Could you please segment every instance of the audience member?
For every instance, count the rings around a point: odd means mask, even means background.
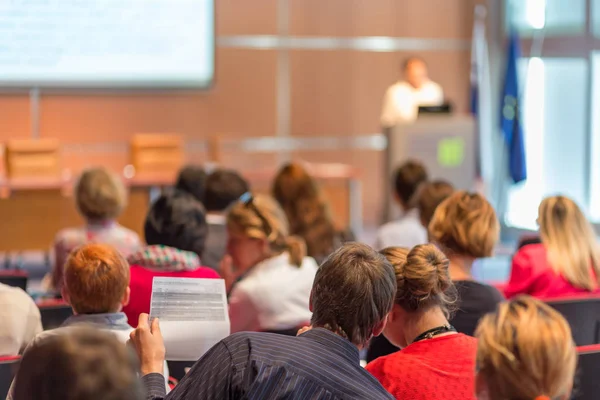
[[[34,337],[42,331],[42,326],[40,312],[33,300],[26,292],[19,288],[6,285],[0,283],[0,319],[2,322],[0,329],[0,356],[12,356],[20,354]]]
[[[437,180],[423,183],[419,188],[416,202],[416,206],[419,212],[419,217],[422,225],[427,228],[431,220],[438,205],[451,195],[454,191],[454,187],[446,181],[442,180]]]
[[[352,234],[349,230],[344,231],[338,230],[335,226],[329,211],[329,207],[316,181],[303,166],[297,163],[290,163],[281,168],[275,178],[272,190],[273,196],[279,203],[285,212],[290,225],[290,233],[304,239],[307,247],[307,254],[312,257],[320,263],[333,251],[347,241],[355,240]]]
[[[127,195],[123,184],[119,177],[104,168],[99,167],[86,170],[81,175],[75,187],[74,192],[77,209],[86,222],[85,227],[64,229],[56,235],[53,248],[54,254],[54,264],[51,276],[50,288],[60,292],[63,282],[63,266],[70,252],[74,249],[89,242],[104,243],[114,246],[125,256],[137,251],[142,245],[138,235],[134,232],[118,224],[116,220],[126,206],[127,200]]]
[[[477,330],[478,343],[476,387],[477,399],[484,400],[526,399],[547,400],[569,400],[572,389],[577,360],[576,349],[572,339],[570,327],[567,322],[559,313],[540,301],[523,295],[505,303],[500,304],[497,311],[483,318]]]
[[[537,297],[546,298],[599,291],[600,267],[600,250],[593,227],[573,200],[559,195],[543,200],[539,208],[538,222],[540,227],[541,243],[527,245],[518,250],[513,259],[510,279],[505,291],[507,298],[520,294],[527,294]]]
[[[50,335],[41,340],[23,356],[14,387],[13,400],[140,400],[144,399],[144,392],[137,375],[137,361],[131,351],[113,335],[101,331],[80,327],[61,335]]]
[[[146,241],[148,246],[129,256],[128,260],[131,265],[131,300],[124,308],[130,324],[135,327],[139,314],[149,312],[153,277],[214,278],[220,277],[213,269],[201,266],[200,257],[203,251],[208,228],[206,223],[204,206],[192,196],[182,191],[174,190],[163,194],[153,203],[147,215],[144,227]]]
[[[285,213],[271,197],[259,195],[253,198],[248,192],[232,207],[227,216],[228,242],[228,255],[220,267],[228,288],[241,276],[231,291],[229,300],[230,308],[231,332],[248,331],[269,331],[295,333],[299,327],[310,321],[309,298],[312,285],[318,266],[313,258],[305,257],[305,245],[300,238],[289,235],[289,229]],[[232,271],[231,264],[236,270]]]
[[[122,312],[122,308],[128,304],[130,297],[130,272],[129,265],[122,255],[114,248],[108,245],[100,244],[87,244],[74,250],[65,263],[64,274],[64,285],[62,291],[63,298],[71,305],[74,315],[70,317],[58,328],[42,332],[34,338],[25,350],[25,355],[34,350],[49,337],[67,335],[75,328],[84,325],[111,332],[123,343],[127,342],[132,328],[128,323],[127,316]]]
[[[170,400],[235,399],[333,399],[360,400],[393,399],[370,373],[360,366],[359,352],[372,336],[380,334],[385,326],[387,317],[392,307],[396,290],[394,270],[387,260],[368,246],[349,242],[329,256],[317,272],[311,294],[312,324],[296,337],[264,333],[243,332],[232,335],[218,343],[199,360],[185,377],[166,398]],[[151,399],[165,399],[161,373],[165,351],[157,318],[149,327],[147,314],[142,314],[137,328],[132,334],[132,341],[140,357],[143,380]],[[279,290],[288,289],[282,285]]]
[[[196,165],[187,165],[181,169],[178,175],[175,186],[176,189],[189,193],[199,201],[204,203],[205,188],[206,186],[207,174],[204,168]]]
[[[245,193],[249,191],[249,185],[238,173],[232,170],[221,169],[217,169],[208,176],[206,180],[206,185],[203,203],[207,212],[206,219],[208,226],[208,233],[205,248],[202,254],[202,258],[203,264],[213,269],[218,270],[221,261],[226,253],[227,236],[226,221],[226,215],[227,209]]]
[[[387,248],[381,251],[395,268],[397,289],[394,305],[383,333],[388,340],[403,350],[390,355],[378,358],[366,367],[396,399],[426,400],[433,399],[473,400],[475,358],[477,343],[475,339],[466,335],[459,333],[449,324],[448,319],[451,308],[455,306],[457,293],[449,274],[449,259],[432,244],[415,246],[411,251],[401,248]]]
[[[394,196],[402,212],[402,216],[397,220],[388,223],[382,226],[377,233],[376,248],[383,248],[393,246],[398,246],[410,248],[427,242],[427,231],[422,225],[419,216],[419,211],[415,206],[415,194],[417,193],[419,186],[427,180],[427,171],[422,163],[414,160],[410,160],[401,165],[396,171],[394,181]]]
[[[485,314],[494,310],[497,304],[504,300],[502,295],[495,287],[474,281],[472,274],[472,265],[476,258],[490,257],[499,236],[499,224],[494,209],[486,199],[478,194],[460,191],[455,193],[441,203],[436,209],[429,225],[429,239],[440,247],[450,260],[450,275],[454,282],[459,294],[458,310],[450,322],[458,331],[469,335],[473,335],[479,319]]]

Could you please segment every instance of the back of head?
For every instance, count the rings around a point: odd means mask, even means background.
[[[188,165],[180,170],[175,186],[178,189],[186,192],[195,197],[198,201],[202,202],[204,199],[204,195],[207,175],[203,167],[192,165]]]
[[[330,215],[328,206],[323,197],[316,182],[300,164],[292,163],[284,166],[279,172],[275,178],[272,191],[275,198],[285,211],[290,227],[290,232],[303,238],[306,242],[308,254],[313,257],[322,258],[329,254],[333,250],[336,231],[334,224]]]
[[[419,186],[428,179],[427,171],[421,162],[414,160],[409,160],[396,169],[394,181],[394,187],[396,195],[401,202],[406,206],[413,206],[412,201]]]
[[[273,255],[279,254],[285,251],[289,251],[291,263],[300,267],[306,254],[305,244],[301,239],[290,235],[288,222],[285,214],[279,205],[272,197],[265,195],[260,195],[252,196],[248,193],[248,199],[246,203],[240,201],[233,205],[229,211],[227,217],[227,225],[229,229],[240,233],[249,238],[267,240]]]
[[[249,191],[249,186],[245,179],[241,177],[238,173],[232,170],[222,169],[217,169],[210,174],[206,180],[206,189],[203,204],[208,212],[221,212],[227,209],[232,204],[239,199],[239,197]]]
[[[57,400],[143,400],[143,391],[137,373],[137,365],[134,354],[111,333],[89,328],[73,328],[71,332],[58,335],[50,335],[39,341],[25,353],[15,380],[13,396],[13,400]]]
[[[395,268],[397,288],[395,302],[408,312],[423,312],[436,305],[448,314],[450,308],[455,304],[457,296],[456,291],[449,274],[449,260],[437,247],[431,244],[417,246],[410,250],[396,247],[389,247],[380,251]]]
[[[203,251],[208,230],[205,210],[202,204],[186,192],[174,190],[162,194],[152,205],[147,215],[144,228],[146,242],[150,245],[161,245],[173,247],[181,250],[193,252],[200,256]]]
[[[548,260],[553,269],[564,277],[573,285],[583,289],[592,290],[598,287],[597,279],[595,279],[590,270],[591,264],[600,279],[600,254],[596,240],[594,229],[583,213],[574,201],[564,196],[555,196],[544,199],[540,205],[538,220],[540,231],[541,239],[548,253]]]
[[[345,337],[351,342],[357,345],[365,345],[370,338],[375,327],[382,323],[392,308],[396,291],[396,285],[393,267],[386,258],[368,246],[360,243],[347,243],[332,253],[323,263],[316,274],[311,295],[311,303],[313,312],[311,324],[316,327],[324,327]]]
[[[454,187],[448,182],[440,180],[429,182],[425,182],[419,187],[416,201],[419,212],[421,223],[426,227],[428,226],[434,214],[436,208],[440,204],[454,192]]]
[[[130,277],[129,264],[115,248],[104,244],[87,244],[72,251],[64,266],[64,288],[70,304],[77,314],[95,314],[117,312],[128,289]]]
[[[98,221],[108,220],[117,218],[126,206],[127,202],[126,191],[122,181],[117,175],[102,167],[85,170],[80,176],[75,186],[75,198],[77,207],[79,211],[87,220]]]
[[[568,399],[572,388],[577,359],[576,350],[567,321],[556,311],[539,300],[526,296],[522,296],[505,303],[500,303],[495,313],[489,314],[482,319],[476,333],[478,341],[477,363],[479,374],[478,381],[482,378],[490,400],[519,399],[534,399],[541,395],[553,399]]]
[[[434,242],[448,255],[457,255],[478,258],[491,256],[495,245],[498,239],[500,227],[494,210],[490,203],[482,196],[476,193],[460,191],[455,193],[441,203],[436,209],[428,228],[429,239]]]

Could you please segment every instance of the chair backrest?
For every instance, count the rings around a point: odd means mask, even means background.
[[[0,270],[0,283],[15,287],[18,287],[26,291],[27,289],[28,276],[27,272],[20,270]]]
[[[579,355],[578,366],[573,393],[572,400],[597,400],[600,393],[600,379],[597,378],[600,376],[600,345],[594,345],[588,346],[579,347],[578,350]]]
[[[546,303],[561,313],[569,323],[571,328],[574,340],[577,346],[583,346],[596,344],[600,344],[600,296],[596,295],[587,295],[583,296],[576,296],[563,298],[547,299]]]
[[[21,357],[19,356],[10,356],[6,357],[0,357],[0,398],[5,399],[9,391],[12,382],[17,372]]]
[[[49,300],[38,303],[38,307],[40,311],[43,329],[46,330],[57,328],[61,326],[66,319],[73,315],[71,307],[61,300]]]

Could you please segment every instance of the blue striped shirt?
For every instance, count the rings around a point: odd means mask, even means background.
[[[148,399],[186,400],[269,399],[327,399],[331,400],[378,399],[394,399],[379,383],[376,379],[360,366],[359,353],[357,347],[341,337],[325,329],[315,328],[296,337],[265,333],[242,332],[230,336],[218,343],[201,358],[168,396],[164,395],[164,381],[160,374],[147,374],[143,379],[148,392]]]

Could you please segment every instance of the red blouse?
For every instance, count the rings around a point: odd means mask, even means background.
[[[366,368],[396,399],[426,400],[437,399],[468,400],[475,400],[475,392],[474,383],[477,342],[475,338],[459,333],[416,342],[397,352],[384,357],[380,357],[368,364]]]
[[[506,298],[514,297],[519,294],[526,294],[540,298],[550,298],[589,293],[586,289],[578,288],[574,286],[561,275],[556,273],[549,264],[545,247],[541,244],[531,244],[523,247],[516,253],[512,261],[512,265],[510,279],[504,290]],[[600,290],[596,290],[592,293],[600,293]]]

